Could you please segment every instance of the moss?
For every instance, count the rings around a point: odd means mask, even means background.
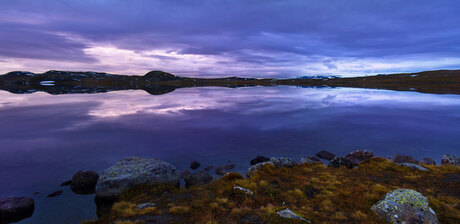
[[[123,215],[128,216],[135,220],[137,210],[133,210],[131,206],[152,201],[157,205],[155,209],[143,214],[176,216],[181,218],[174,223],[297,223],[300,222],[280,219],[276,211],[289,208],[297,214],[310,220],[314,223],[385,223],[370,208],[390,191],[400,188],[413,189],[428,198],[430,206],[436,213],[440,223],[460,223],[460,213],[458,206],[460,199],[458,192],[460,167],[450,166],[427,166],[431,171],[424,171],[414,170],[397,165],[386,159],[380,158],[374,158],[364,162],[356,169],[342,169],[330,168],[318,163],[297,165],[292,168],[278,169],[269,165],[262,167],[247,179],[238,174],[227,175],[205,186],[182,189],[178,189],[168,185],[150,186],[139,186],[126,192],[120,197],[120,202],[113,206],[112,211],[99,219],[97,223],[112,223]],[[233,186],[240,186],[254,192],[253,197],[233,190]]]

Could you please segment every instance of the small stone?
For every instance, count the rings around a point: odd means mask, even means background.
[[[99,176],[97,172],[85,170],[79,170],[73,177],[71,183],[71,189],[74,193],[79,194],[91,194],[95,192],[95,189]]]
[[[453,165],[460,166],[460,157],[458,157],[455,155],[450,154],[446,154],[442,156],[442,159],[441,164],[444,165]]]
[[[235,164],[227,164],[222,167],[227,171],[231,170],[235,168]]]
[[[5,198],[0,198],[0,223],[8,223],[17,222],[26,218],[31,217],[34,211],[34,199],[29,197],[9,197]]]
[[[396,154],[395,159],[394,157],[394,162],[397,163],[409,163],[418,164],[419,162],[417,160],[410,156],[400,155],[401,154]]]
[[[262,156],[257,156],[257,157],[251,160],[250,162],[251,166],[256,165],[254,164],[266,162],[270,160],[269,158]]]
[[[67,186],[71,184],[72,182],[72,180],[68,180],[68,181],[63,182],[59,185],[62,186]]]
[[[430,170],[426,168],[417,164],[409,163],[397,163],[402,166],[409,167],[409,168],[423,171],[428,171]]]
[[[204,170],[209,171],[213,169],[213,166],[210,165],[210,166],[205,167]]]
[[[294,162],[291,158],[281,157],[274,157],[269,160],[274,164],[274,165],[276,168],[287,167],[285,168],[290,168],[294,166]]]
[[[200,167],[201,164],[197,161],[192,161],[190,167],[192,170],[195,170]]]
[[[242,191],[247,194],[249,195],[253,195],[254,193],[251,191],[245,188],[238,186],[233,187],[234,190],[237,190]]]
[[[276,212],[278,215],[279,216],[283,218],[292,219],[300,220],[309,223],[311,223],[312,222],[304,218],[299,216],[289,209],[285,209]]]
[[[209,183],[213,180],[213,178],[207,171],[203,170],[197,172],[192,174],[183,180],[185,180],[185,185],[186,187],[199,186]]]
[[[138,209],[142,209],[154,207],[157,205],[154,203],[142,203],[144,204],[140,204],[135,207]]]
[[[420,163],[420,164],[427,165],[436,165],[436,163],[433,159],[429,157],[425,157]]]
[[[300,164],[311,163],[322,163],[321,160],[316,157],[313,157],[309,156],[311,157],[301,158],[300,162],[302,163]]]
[[[184,179],[191,175],[192,174],[189,170],[185,170],[180,173],[180,177]]]
[[[61,195],[63,192],[63,190],[60,190],[56,191],[47,195],[46,197],[55,197]]]
[[[429,205],[428,199],[418,192],[410,189],[396,189],[386,194],[385,198],[372,206],[371,209],[388,222],[392,224],[409,223],[419,223],[440,224],[435,213]]]
[[[247,172],[246,175],[248,177],[252,176],[255,172],[256,171],[262,167],[268,164],[272,165],[273,166],[274,166],[273,162],[269,161],[268,162],[258,163],[250,167]]]
[[[330,152],[323,150],[315,154],[318,157],[322,159],[330,160],[336,156],[336,155]]]
[[[349,169],[351,169],[356,165],[349,160],[349,159],[341,157],[333,157],[335,158],[331,159],[328,165],[328,167],[334,167],[336,168],[345,167]]]

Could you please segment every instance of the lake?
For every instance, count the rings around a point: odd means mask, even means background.
[[[197,160],[205,167],[211,165],[215,167],[229,163],[236,164],[234,171],[244,173],[250,165],[249,161],[257,155],[290,157],[297,161],[302,157],[312,155],[321,150],[327,150],[339,155],[344,155],[353,150],[364,149],[372,150],[376,156],[392,157],[397,153],[408,155],[420,160],[425,157],[431,157],[438,163],[444,153],[458,154],[460,147],[460,95],[442,95],[367,89],[339,88],[303,88],[281,86],[269,87],[222,88],[218,87],[184,88],[162,95],[151,95],[143,91],[122,91],[94,94],[51,95],[46,93],[14,94],[0,90],[0,196],[30,196],[35,192],[42,192],[35,197],[35,211],[33,216],[19,223],[76,223],[97,217],[94,195],[76,195],[66,187],[59,187],[60,183],[70,179],[77,170],[86,169],[101,172],[124,157],[137,156],[161,159],[171,163],[182,170],[188,168],[191,161]],[[60,189],[65,190],[62,195],[52,198],[45,195]]]

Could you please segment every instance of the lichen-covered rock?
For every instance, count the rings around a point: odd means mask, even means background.
[[[330,152],[323,150],[315,154],[318,157],[322,159],[330,160],[336,156],[336,155]]]
[[[430,170],[420,165],[411,163],[398,163],[399,165],[411,168],[412,169],[420,170],[424,171],[428,171]]]
[[[186,187],[199,186],[209,183],[213,180],[213,178],[207,171],[203,170],[202,170],[187,176],[189,177],[184,178]]]
[[[110,198],[116,197],[123,191],[137,185],[144,184],[169,183],[179,186],[180,181],[179,170],[173,165],[163,161],[155,159],[151,159],[136,157],[130,157],[121,160],[114,165],[103,172],[96,185],[96,197],[105,198],[105,197]]]
[[[435,213],[429,206],[428,199],[418,192],[410,189],[398,189],[387,193],[384,199],[375,204],[370,208],[376,213],[390,223],[395,224],[407,223],[434,224],[438,224],[439,222]]]
[[[341,157],[333,157],[335,158],[331,159],[328,165],[328,167],[332,167],[336,168],[345,167],[349,169],[351,169],[356,165],[349,160],[349,159]]]
[[[248,178],[254,174],[254,172],[255,172],[262,167],[268,164],[272,165],[273,166],[274,166],[273,162],[269,161],[261,163],[258,163],[250,167],[247,172],[246,175]]]
[[[233,186],[233,190],[237,190],[238,191],[246,193],[244,194],[253,195],[254,193],[252,191],[245,188],[239,186],[235,186],[234,188]]]
[[[71,189],[74,193],[79,194],[91,194],[95,192],[95,187],[99,178],[99,176],[97,172],[85,170],[81,170],[74,174],[74,175],[71,182]]]
[[[0,198],[0,223],[6,223],[17,222],[21,220],[29,217],[33,215],[34,209],[34,199],[29,197],[8,197],[6,198]]]
[[[394,158],[394,162],[397,163],[409,163],[418,164],[419,162],[415,159],[413,157],[404,155],[396,154],[396,156]]]
[[[420,164],[427,165],[436,165],[436,163],[433,159],[429,157],[425,157],[421,162],[420,160]]]
[[[316,157],[310,157],[312,156],[308,157],[301,158],[300,162],[302,163],[300,164],[311,163],[321,163],[321,160]]]
[[[285,167],[290,168],[294,166],[294,162],[291,158],[281,157],[274,157],[270,159],[270,163],[271,161],[275,167],[278,168]]]
[[[257,157],[251,160],[250,162],[251,166],[256,165],[254,164],[266,162],[270,160],[269,158],[262,156],[257,156]]]
[[[446,154],[442,156],[442,160],[441,163],[442,165],[446,165],[448,164],[453,165],[460,166],[460,157],[458,157],[455,155],[450,154]]]
[[[300,220],[309,223],[311,223],[312,222],[308,220],[302,217],[301,217],[293,212],[293,211],[289,209],[285,209],[276,212],[278,215],[279,216],[283,218],[292,219]]]

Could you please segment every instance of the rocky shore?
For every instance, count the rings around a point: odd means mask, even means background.
[[[95,171],[79,170],[70,181],[63,182],[60,186],[70,186],[73,192],[79,194],[90,194],[95,193],[99,219],[87,223],[405,223],[460,223],[460,157],[448,154],[443,156],[438,166],[432,158],[425,158],[420,162],[410,156],[398,154],[393,158],[374,157],[374,152],[367,150],[356,150],[342,157],[325,150],[303,158],[298,163],[290,158],[258,156],[251,160],[245,177],[240,174],[231,172],[235,165],[230,163],[224,166],[215,168],[215,173],[222,176],[214,179],[209,166],[200,169],[201,165],[198,161],[192,161],[190,167],[192,171],[186,170],[180,172],[174,165],[160,160],[135,157],[125,158],[104,171],[100,176]],[[35,207],[33,197],[9,197],[0,199],[0,213],[1,223],[12,223],[31,216]],[[48,197],[55,197],[61,194],[62,190],[51,193]],[[182,180],[185,184],[179,187]]]

